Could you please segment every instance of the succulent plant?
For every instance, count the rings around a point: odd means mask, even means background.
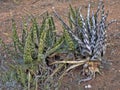
[[[77,51],[80,55],[81,56],[85,58],[78,61],[77,60],[73,61],[59,61],[53,62],[53,64],[60,63],[67,63],[72,64],[70,63],[74,64],[70,66],[65,72],[67,72],[72,69],[78,66],[84,65],[83,66],[83,73],[87,75],[89,77],[86,79],[80,80],[82,81],[86,81],[92,79],[92,77],[95,77],[95,72],[100,73],[100,71],[99,67],[101,64],[103,60],[103,56],[105,55],[106,49],[106,40],[107,34],[106,36],[106,31],[109,25],[109,24],[106,23],[107,17],[109,12],[105,13],[104,6],[103,2],[99,2],[98,8],[96,12],[94,13],[92,10],[92,16],[90,13],[90,3],[88,6],[87,16],[85,17],[84,18],[80,11],[80,7],[79,9],[74,9],[70,4],[70,10],[68,18],[69,20],[69,24],[68,26],[53,8],[54,15],[61,21],[61,22],[66,31],[68,32],[70,37],[71,37],[73,41],[77,42],[77,48],[74,50]]]

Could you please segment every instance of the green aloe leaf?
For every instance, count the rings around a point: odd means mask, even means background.
[[[28,36],[27,36],[25,45],[24,50],[24,55],[23,56],[25,63],[32,63],[33,60],[32,55],[34,53],[34,49],[35,47],[33,41],[32,43],[31,32],[29,32]]]
[[[82,22],[80,17],[78,16],[80,15],[79,8],[78,9],[74,8],[70,5],[69,8],[70,6],[70,12],[68,14],[68,20],[71,28],[73,28],[73,24],[76,25],[75,28],[78,24],[79,27],[82,27]]]
[[[26,23],[24,16],[23,18],[23,24],[22,37],[22,42],[23,48],[25,46],[25,42],[27,37],[28,32],[27,29],[28,31],[27,21]]]
[[[56,40],[56,38],[55,25],[53,19],[53,17],[49,17],[48,20],[49,21],[45,23],[47,23],[49,27],[47,31],[47,37],[46,42],[47,48],[48,48],[52,47]]]
[[[64,37],[63,36],[59,39],[58,39],[51,49],[46,52],[46,56],[48,56],[53,53],[57,51],[59,48],[60,50],[60,48],[64,41]]]
[[[44,31],[41,35],[39,46],[38,51],[38,61],[42,61],[40,60],[44,59],[44,52],[45,46],[46,34],[48,34]]]
[[[64,29],[64,34],[65,40],[67,44],[68,48],[68,50],[73,51],[75,50],[75,45],[73,40],[67,31],[67,30]]]
[[[27,75],[24,70],[21,66],[18,66],[17,69],[17,71],[19,82],[21,82],[21,84],[25,87],[26,86],[27,76]]]
[[[47,32],[49,28],[49,26],[47,22],[49,22],[47,20],[49,19],[45,19],[45,22],[41,23],[45,25],[41,25],[45,27],[41,29],[43,29],[40,36],[39,46],[37,47],[39,47],[38,50],[38,61],[42,61],[44,58],[44,53],[46,45],[47,33]]]
[[[23,47],[19,39],[17,32],[16,24],[14,20],[12,18],[12,35],[13,33],[12,37],[15,49],[16,53],[18,50],[22,53],[23,53]]]
[[[32,38],[35,45],[38,45],[39,41],[39,36],[40,38],[39,33],[39,27],[37,23],[36,18],[33,18],[32,21],[32,26],[31,30],[32,34]]]
[[[76,10],[70,5],[69,4],[70,9],[70,13],[73,19],[77,18],[76,17]]]
[[[40,41],[40,37],[43,31],[44,29],[45,31],[46,25],[46,21],[47,17],[45,18],[43,18],[42,25],[41,23],[39,34],[39,39]]]
[[[70,28],[74,29],[73,28],[73,22],[71,22],[71,13],[69,11],[68,15],[68,19]]]

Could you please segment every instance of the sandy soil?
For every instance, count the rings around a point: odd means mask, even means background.
[[[83,9],[82,8],[82,13],[86,14],[85,13],[87,9],[88,2],[91,1],[93,11],[94,10],[95,10],[98,4],[98,1],[100,0],[12,0],[0,0],[0,36],[7,42],[11,41],[11,39],[7,36],[10,36],[11,30],[11,20],[13,16],[16,20],[18,25],[19,30],[21,28],[20,25],[21,27],[22,16],[26,16],[32,14],[40,18],[42,17],[40,16],[43,12],[47,11],[51,13],[52,13],[52,7],[56,7],[55,8],[60,15],[65,16],[66,16],[68,11],[69,5],[70,4],[77,7],[81,6]],[[70,72],[68,76],[65,77],[62,81],[62,83],[61,90],[120,90],[120,49],[120,24],[119,22],[111,25],[108,29],[108,44],[106,53],[105,58],[106,59],[108,60],[111,66],[108,68],[103,70],[103,74],[101,75],[96,75],[96,78],[93,80],[79,84],[75,81],[79,80],[79,70],[77,70]],[[120,20],[120,0],[105,0],[105,7],[106,11],[109,10],[108,22],[109,20],[115,19]],[[84,88],[88,85],[91,85],[91,88],[88,89]],[[59,27],[60,27],[60,23],[57,21],[55,22],[57,22],[56,26]],[[74,75],[73,73],[74,71]],[[16,2],[13,2],[14,1]]]

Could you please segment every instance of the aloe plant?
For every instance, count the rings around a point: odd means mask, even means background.
[[[54,22],[53,17],[48,14],[47,15],[47,16],[43,18],[41,25],[40,26],[37,22],[37,18],[33,17],[31,19],[31,26],[30,28],[25,20],[25,18],[23,18],[23,27],[22,31],[21,38],[19,37],[17,29],[16,23],[12,18],[12,34],[13,46],[9,49],[5,43],[3,42],[1,38],[0,39],[0,44],[3,48],[5,50],[9,53],[7,54],[11,54],[11,56],[14,56],[15,61],[13,62],[17,65],[12,64],[8,64],[11,69],[11,73],[13,73],[14,71],[13,78],[13,79],[19,82],[24,88],[25,89],[30,89],[31,85],[32,86],[37,89],[39,83],[41,83],[41,89],[44,88],[46,88],[44,84],[46,80],[46,84],[48,88],[52,88],[51,87],[48,83],[47,85],[48,80],[45,79],[47,79],[49,76],[51,71],[47,65],[47,61],[46,60],[50,55],[54,53],[61,48],[62,44],[63,44],[64,40],[63,36],[59,37],[56,34],[56,28]],[[39,80],[37,81],[36,82],[36,77]],[[39,73],[43,73],[42,75]],[[10,58],[14,59],[12,57]],[[41,80],[43,81],[40,81]]]
[[[76,61],[57,61],[52,64],[59,63],[73,63],[71,62],[75,63],[64,72],[67,72],[73,68],[83,65],[83,73],[86,73],[88,77],[87,79],[81,80],[82,81],[86,81],[92,79],[92,77],[94,77],[96,72],[100,73],[99,68],[99,63],[103,62],[103,56],[105,55],[106,49],[106,31],[108,27],[109,24],[106,23],[107,18],[108,14],[109,13],[105,13],[104,9],[104,5],[103,2],[100,2],[98,6],[98,8],[96,12],[94,13],[92,10],[92,15],[90,15],[90,4],[88,5],[88,9],[87,16],[85,17],[81,14],[80,9],[75,9],[70,6],[70,10],[68,18],[70,24],[68,25],[65,23],[63,19],[59,16],[55,10],[56,9],[53,9],[54,15],[58,18],[69,35],[73,41],[77,43],[77,48],[74,50],[77,51],[80,55],[80,57],[84,57],[85,59],[81,60],[83,59],[79,60],[82,62]],[[93,65],[97,62],[97,67]],[[88,69],[88,72],[86,72],[86,69]],[[89,75],[88,73],[89,71]],[[95,69],[92,69],[93,68]]]
[[[62,37],[57,37],[56,32],[56,30],[54,22],[53,17],[49,15],[47,15],[47,16],[43,18],[43,20],[40,27],[39,24],[38,26],[37,19],[34,17],[31,19],[32,25],[29,31],[28,28],[28,27],[26,22],[24,20],[23,24],[22,37],[21,39],[18,37],[16,25],[14,21],[13,22],[13,39],[15,50],[16,51],[22,53],[22,58],[24,63],[20,63],[20,64],[24,64],[25,68],[20,66],[20,67],[13,68],[13,71],[17,71],[18,77],[15,78],[24,78],[20,80],[19,80],[22,84],[23,85],[27,87],[26,85],[28,85],[29,88],[31,84],[31,80],[33,81],[36,79],[32,77],[31,78],[31,71],[35,71],[33,72],[35,73],[34,77],[37,77],[37,72],[42,72],[36,69],[39,67],[40,70],[41,67],[38,66],[43,66],[42,70],[44,74],[48,75],[50,74],[49,71],[50,71],[47,65],[46,58],[50,56],[50,55],[54,53],[58,50],[59,50],[62,45],[64,41],[63,35]],[[46,80],[47,78],[48,77],[41,76],[38,78]],[[30,72],[26,73],[26,71],[30,71]],[[28,82],[28,84],[25,83]],[[23,79],[26,78],[28,79]],[[46,71],[47,69],[47,73]],[[31,67],[32,66],[34,67]]]
[[[89,3],[88,10],[88,14],[86,18],[88,19],[83,18],[82,14],[81,14],[79,10],[78,16],[75,16],[79,18],[75,18],[73,18],[72,22],[74,26],[74,27],[79,29],[80,33],[82,36],[83,37],[78,37],[74,32],[61,18],[56,12],[55,10],[54,12],[55,16],[60,20],[64,27],[70,35],[79,45],[79,47],[81,55],[88,57],[90,57],[90,60],[92,60],[96,59],[101,60],[102,56],[103,56],[102,53],[105,54],[102,52],[105,52],[104,47],[105,49],[105,45],[104,41],[105,42],[107,25],[106,23],[107,13],[104,13],[104,9],[103,11],[104,7],[103,9],[104,5],[102,3],[102,8],[101,8],[100,8],[101,4],[99,7],[98,5],[98,9],[96,13],[94,13],[96,14],[92,13],[92,16],[90,16],[90,5]],[[80,18],[81,21],[79,21],[83,24],[81,25],[83,26],[79,25],[79,23],[73,23],[74,21],[78,21],[76,19],[77,19]],[[102,20],[98,21],[98,15],[100,11],[100,9],[101,9],[101,19]],[[100,52],[98,56],[97,57],[98,52]],[[102,47],[99,49],[97,48]],[[72,16],[75,14],[71,15]]]

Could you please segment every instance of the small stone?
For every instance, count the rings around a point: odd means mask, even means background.
[[[115,68],[112,68],[112,70],[115,70]]]
[[[88,87],[88,89],[93,87],[89,84],[85,86],[86,90]]]
[[[117,71],[120,72],[120,70]]]
[[[88,88],[92,88],[92,86],[90,85],[88,85]]]

